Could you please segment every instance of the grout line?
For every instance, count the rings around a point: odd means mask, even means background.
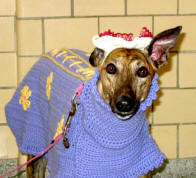
[[[179,53],[177,53],[177,72],[176,70],[177,74],[177,88],[180,88],[180,81],[179,74],[180,76],[179,69]]]
[[[63,19],[66,18],[64,19],[70,18],[74,18],[70,16],[54,16],[48,17],[42,16],[44,17],[41,16],[39,17],[17,17],[17,20],[35,20],[48,19]]]
[[[11,160],[15,160],[13,161],[17,160],[17,156],[16,158],[0,158],[0,160],[6,160],[4,161]],[[10,177],[9,176],[9,178],[10,178]],[[12,176],[12,178],[13,178],[13,177]]]
[[[178,126],[183,125],[196,125],[196,122],[191,122],[189,123],[153,123],[152,126],[175,126],[180,125]]]
[[[86,15],[82,16],[74,16],[70,15],[72,16],[58,16],[42,17],[43,16],[35,17],[17,17],[17,19],[22,20],[36,20],[44,18],[45,19],[54,19],[69,18],[74,18],[72,17],[76,18],[74,17],[79,18],[92,18],[97,17],[97,15],[85,16]],[[176,14],[145,14],[141,15],[126,15],[129,17],[150,17],[154,15],[155,16],[176,16]],[[125,15],[99,15],[99,17],[125,17]],[[71,6],[74,6],[74,2],[73,4],[74,1],[72,0],[73,2],[72,1],[73,5]]]
[[[44,18],[45,19],[55,19],[72,18],[96,18],[97,16],[98,15],[86,16],[74,16],[74,14],[73,14],[69,16],[54,16],[46,17],[42,16],[36,17],[17,17],[17,20],[39,20]],[[160,17],[171,16],[196,16],[196,13],[192,14],[178,14],[180,15],[172,14],[147,14],[133,15],[135,14],[130,15],[126,15],[126,17],[149,17],[156,16]],[[125,17],[125,15],[101,15],[98,17]],[[73,4],[72,6],[74,5],[73,0]],[[75,12],[70,12],[73,13]]]
[[[15,52],[17,53],[17,48],[18,50],[17,43],[17,24],[16,15],[14,18],[14,41],[15,45],[14,43]]]
[[[152,16],[152,33],[154,36],[154,16]]]
[[[191,123],[179,123],[179,125],[195,125],[196,123],[196,122],[191,122],[193,123],[189,122]]]
[[[175,144],[177,144],[176,157],[178,160],[179,158],[179,152],[180,144],[179,146],[180,140],[179,129],[179,125],[177,125],[177,143]]]
[[[74,0],[71,0],[71,17],[74,17]]]
[[[26,58],[33,57],[40,57],[42,55],[18,55],[18,57]]]
[[[18,6],[18,2],[19,1],[15,0],[15,6],[16,12],[15,13],[16,27],[16,41],[17,47],[16,51],[17,61],[17,86],[19,83],[19,65],[18,50],[18,41],[17,28],[18,30],[17,25],[17,18],[18,20],[17,14]],[[19,159],[18,155],[17,157],[17,165],[19,165],[18,161]],[[19,154],[19,151],[18,152]]]
[[[98,16],[98,35],[100,32],[100,18]]]
[[[0,126],[8,126],[8,124],[6,123],[0,123]]]
[[[196,53],[196,50],[190,50],[182,51],[184,50],[180,51],[170,51],[170,53]]]
[[[125,10],[124,8],[125,12],[125,16],[127,16],[127,7],[128,3],[127,5],[127,0],[124,0],[124,6]]]
[[[153,123],[152,126],[175,126],[179,124],[180,123]]]
[[[179,15],[179,0],[177,0],[177,15]]]
[[[0,51],[0,53],[16,53],[18,51]]]
[[[17,87],[19,84],[19,66],[18,51],[18,28],[17,24],[18,26],[17,21],[17,16],[15,16],[14,21],[15,19],[14,24],[15,22],[14,26],[15,30],[14,28],[15,36],[15,49],[16,53],[17,67],[16,65],[17,69]],[[16,3],[17,5],[17,2]]]
[[[18,17],[17,16],[18,4],[17,0],[15,0],[15,10],[16,8],[15,17],[15,38],[16,42],[15,40],[16,44],[16,50],[17,64],[17,86],[18,86],[20,82],[19,77],[19,67],[20,69],[19,65],[19,61],[18,54],[19,54],[18,49],[18,40],[19,42],[18,34],[18,30],[21,30],[19,29],[18,29],[18,25],[17,21]]]
[[[178,16],[196,16],[196,13],[192,13],[190,14],[178,14]]]
[[[17,18],[18,14],[17,12],[19,11],[18,8],[19,8],[18,5],[17,1],[19,0],[15,0],[15,15]]]
[[[196,87],[178,87],[180,88],[176,87],[160,87],[161,90],[177,90],[175,89],[182,90],[188,90],[192,89],[195,90],[196,88]]]
[[[45,54],[45,30],[44,19],[41,20],[42,24],[42,54]]]
[[[1,90],[14,89],[18,88],[13,86],[14,87],[9,87],[5,86],[7,87],[0,87],[0,91]]]
[[[51,17],[53,16],[49,17],[18,17],[18,20],[39,20],[43,18],[46,19],[62,19],[66,18],[64,19],[71,18],[93,18],[97,17],[97,16],[98,15],[94,15],[90,16],[55,16]],[[99,15],[98,17],[124,17],[126,16],[124,15]],[[127,15],[126,17],[151,17],[153,14],[149,15]]]
[[[1,18],[6,17],[15,17],[17,15],[0,15],[0,18],[3,17]]]

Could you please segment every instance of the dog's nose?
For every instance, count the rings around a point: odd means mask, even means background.
[[[133,98],[126,96],[120,96],[122,97],[118,98],[116,105],[116,108],[121,112],[127,112],[131,111],[132,107],[133,109],[134,103],[135,103]]]

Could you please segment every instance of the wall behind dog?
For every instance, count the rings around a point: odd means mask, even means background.
[[[142,0],[58,0],[1,0],[0,3],[0,146],[0,159],[10,159],[18,157],[18,150],[13,136],[7,125],[4,112],[4,107],[13,95],[14,91],[30,68],[38,59],[40,54],[55,48],[77,48],[90,52],[94,49],[91,40],[93,35],[111,28],[114,32],[131,32],[137,35],[144,26],[148,27],[154,35],[166,29],[181,25],[183,26],[182,34],[179,39],[177,45],[170,54],[170,60],[167,66],[165,66],[158,72],[160,76],[160,85],[162,89],[159,93],[159,98],[154,104],[148,118],[152,125],[151,130],[152,134],[160,148],[166,154],[169,159],[192,158],[196,157],[196,88],[196,4],[196,0],[164,0],[150,0],[146,1]]]

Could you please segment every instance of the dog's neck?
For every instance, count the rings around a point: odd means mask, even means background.
[[[103,99],[100,95],[97,88],[97,82],[100,76],[98,71],[96,71],[93,79],[85,83],[83,91],[81,97],[81,103],[85,112],[85,118],[83,121],[83,125],[86,129],[91,134],[98,139],[103,146],[112,148],[124,146],[132,141],[133,138],[135,138],[146,122],[145,112],[147,107],[151,105],[153,100],[158,96],[156,94],[159,89],[157,82],[157,75],[154,76],[151,87],[149,93],[147,97],[141,104],[136,114],[129,119],[125,121],[120,120],[112,111],[110,107]],[[106,133],[105,130],[109,130],[106,128],[110,128],[109,132]],[[119,142],[124,143],[121,145],[119,145]],[[116,138],[116,142],[115,142],[113,138]],[[149,127],[146,124],[145,127]]]

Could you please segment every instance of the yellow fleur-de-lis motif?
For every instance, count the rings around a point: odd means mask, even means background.
[[[21,91],[20,90],[21,95],[19,101],[19,105],[20,103],[25,111],[30,107],[31,103],[29,100],[30,97],[32,93],[31,90],[30,90],[28,85],[25,85]]]
[[[51,92],[52,85],[53,79],[53,72],[50,72],[49,76],[47,77],[46,86],[46,93],[48,100],[50,100]]]
[[[64,121],[65,119],[63,114],[61,118],[61,119],[58,123],[58,124],[55,135],[54,135],[53,139],[56,139],[57,136],[63,133],[63,127]]]

